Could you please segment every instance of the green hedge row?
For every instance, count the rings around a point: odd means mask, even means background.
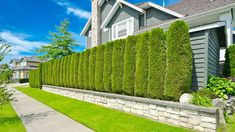
[[[226,57],[224,68],[224,75],[227,77],[235,77],[235,45],[233,45],[229,46],[226,50],[225,59]]]
[[[167,41],[166,59],[167,57],[166,66],[167,64],[166,70],[164,95],[168,98],[175,100],[178,100],[182,93],[189,92],[191,86],[192,80],[192,62],[193,64],[192,57],[192,53],[189,36],[189,28],[185,22],[181,21],[177,21],[171,25],[167,33]]]
[[[149,32],[134,36],[130,36],[126,39],[116,40],[103,45],[98,46],[80,53],[78,53],[59,59],[50,61],[43,64],[42,69],[42,80],[43,84],[83,89],[122,94],[153,98],[177,100],[182,93],[189,91],[191,85],[192,67],[192,52],[189,39],[188,26],[182,21],[178,21],[171,25],[168,32],[166,33],[161,29],[155,29]]]
[[[41,90],[42,86],[42,81],[43,83],[42,76],[42,69],[43,65],[41,64],[39,64],[39,66],[37,70],[31,70],[29,73],[29,83],[30,87],[35,88],[40,88]]]

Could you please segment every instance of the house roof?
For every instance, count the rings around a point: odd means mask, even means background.
[[[187,16],[193,15],[208,11],[209,10],[215,9],[223,6],[231,4],[235,2],[235,0],[182,0],[182,2],[166,7],[169,9],[184,15]]]
[[[31,56],[33,57],[22,57],[21,61],[23,59],[30,62],[45,62],[43,60],[35,56]]]
[[[141,13],[145,13],[145,10],[141,9],[143,8],[140,8],[137,6],[123,0],[120,0],[116,2],[110,12],[107,16],[103,23],[102,22],[101,28],[103,28],[109,23],[113,16],[117,11],[121,5],[122,4],[123,4]]]
[[[21,60],[22,59],[15,59],[15,58],[11,60],[10,63],[15,62],[19,63]]]
[[[176,17],[181,18],[185,16],[183,15],[182,15],[176,12],[169,9],[163,7],[151,2],[146,2],[138,6],[141,8],[146,9],[147,9],[152,7],[159,10],[171,15],[175,16]]]
[[[235,2],[231,3],[233,4],[229,4],[222,6],[219,7],[214,9],[208,10],[204,12],[198,13],[193,15],[182,17],[184,18],[172,19],[168,21],[164,21],[160,23],[155,23],[146,27],[141,28],[139,31],[135,32],[135,34],[138,34],[158,27],[166,29],[164,28],[166,28],[173,22],[180,19],[185,21],[189,23],[195,23],[195,21],[197,21],[206,20],[204,19],[211,17],[209,16],[213,16],[221,14],[230,10],[233,8],[235,8]],[[219,22],[215,23],[210,23],[207,25],[203,24],[208,27],[215,26],[219,27],[220,26],[226,23],[224,22]],[[197,27],[190,27],[194,29],[197,28],[199,27]]]

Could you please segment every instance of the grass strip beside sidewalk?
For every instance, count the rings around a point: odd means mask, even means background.
[[[93,104],[81,101],[66,97],[46,92],[39,89],[35,89],[27,87],[23,87],[17,87],[17,89],[26,94],[47,105],[62,113],[67,116],[76,121],[96,131],[101,132],[111,132],[115,131],[116,132],[120,131],[125,132],[150,132],[154,131],[165,132],[186,132],[190,130],[161,123],[144,118],[130,114],[115,110],[107,108]]]
[[[5,104],[7,105],[0,106],[0,132],[26,132],[26,130],[23,124],[22,123],[21,119],[19,118],[14,110],[11,105],[12,104]]]

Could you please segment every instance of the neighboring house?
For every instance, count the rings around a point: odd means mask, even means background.
[[[10,62],[11,67],[13,71],[13,75],[12,79],[14,80],[23,79],[28,79],[29,77],[29,71],[35,69],[37,69],[38,65],[43,62],[44,62],[44,61],[35,56],[31,57],[23,57],[20,59],[12,59]]]
[[[226,47],[232,45],[233,41],[233,35],[232,30],[233,30],[235,14],[235,0],[183,0],[176,4],[167,7],[163,7],[151,2],[147,2],[139,4],[133,4],[123,0],[92,0],[92,15],[82,31],[81,34],[87,38],[87,48],[91,48],[98,45],[107,43],[106,42],[118,39],[125,38],[129,35],[134,35],[159,27],[167,30],[167,29],[171,23],[177,20],[184,20],[190,25],[190,37],[193,53],[194,62],[193,63],[193,78],[192,89],[194,90],[202,88],[206,86],[209,75],[220,75],[220,62],[225,61],[225,51]]]

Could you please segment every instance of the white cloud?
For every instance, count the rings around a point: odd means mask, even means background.
[[[91,15],[91,13],[85,10],[78,8],[74,8],[76,7],[70,6],[72,5],[67,2],[56,1],[57,4],[66,8],[67,12],[67,14],[72,14],[80,18],[89,19]]]
[[[74,14],[74,15],[79,17],[82,18],[89,19],[91,15],[91,13],[84,10],[82,10],[78,8],[67,7],[67,13],[70,14],[70,13]]]
[[[24,56],[22,53],[34,53],[36,49],[44,45],[45,45],[49,44],[47,42],[37,41],[31,41],[26,39],[31,36],[27,35],[28,34],[15,34],[9,31],[2,31],[4,32],[0,32],[0,38],[4,40],[10,44],[12,45],[11,50],[11,51],[7,57],[5,58],[8,59],[10,59],[12,57],[18,58]],[[6,60],[4,61],[6,62]],[[10,60],[7,60],[8,61]]]

